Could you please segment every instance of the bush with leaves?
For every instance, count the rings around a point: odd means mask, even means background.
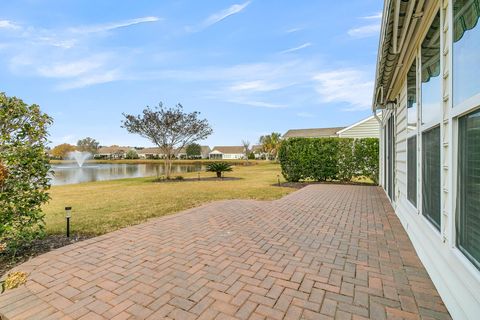
[[[127,153],[125,155],[125,159],[139,159],[139,156],[136,150],[130,149],[132,150],[127,151]]]
[[[0,168],[1,173],[0,194],[0,245],[4,246],[6,250],[14,254],[24,244],[44,234],[44,216],[40,207],[49,200],[48,190],[50,186],[49,172],[50,168],[48,157],[45,148],[48,134],[47,129],[52,122],[52,118],[41,112],[39,105],[28,105],[20,99],[13,97],[7,97],[4,93],[0,93]]]
[[[216,172],[217,177],[219,178],[222,176],[222,172],[229,172],[233,170],[231,165],[229,163],[223,162],[215,162],[207,165],[207,167],[206,171],[209,172]]]
[[[365,176],[378,183],[378,139],[372,138],[360,139],[338,138],[291,138],[283,141],[278,154],[282,169],[282,173],[286,180],[294,182],[302,180],[308,180],[321,181],[334,180],[349,181],[355,176]]]

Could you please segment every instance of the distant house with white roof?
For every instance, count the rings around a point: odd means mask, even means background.
[[[222,160],[231,159],[245,159],[245,148],[242,146],[215,146],[209,154],[209,159],[224,159]]]

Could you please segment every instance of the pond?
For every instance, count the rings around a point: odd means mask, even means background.
[[[66,164],[56,164],[51,166],[54,173],[52,176],[52,185],[59,185],[76,184],[86,182],[101,181],[128,178],[163,176],[165,172],[165,168],[163,164],[154,163],[144,164],[98,164],[88,163],[80,167],[73,163]],[[184,173],[205,171],[205,166],[201,164],[172,164],[172,176],[182,175]]]

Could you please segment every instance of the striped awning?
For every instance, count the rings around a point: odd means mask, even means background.
[[[466,31],[473,29],[477,25],[480,15],[480,0],[455,0],[454,3],[454,10],[453,10],[455,14],[454,19],[454,28],[453,33],[454,42],[458,41],[462,38]]]

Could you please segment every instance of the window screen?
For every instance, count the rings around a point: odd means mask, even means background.
[[[441,178],[440,155],[440,128],[438,126],[422,133],[422,214],[438,229],[440,229],[441,205],[440,192],[441,194]]]
[[[460,118],[459,119],[458,169],[458,187],[456,223],[457,233],[457,245],[462,252],[480,269],[480,111],[476,111]]]

